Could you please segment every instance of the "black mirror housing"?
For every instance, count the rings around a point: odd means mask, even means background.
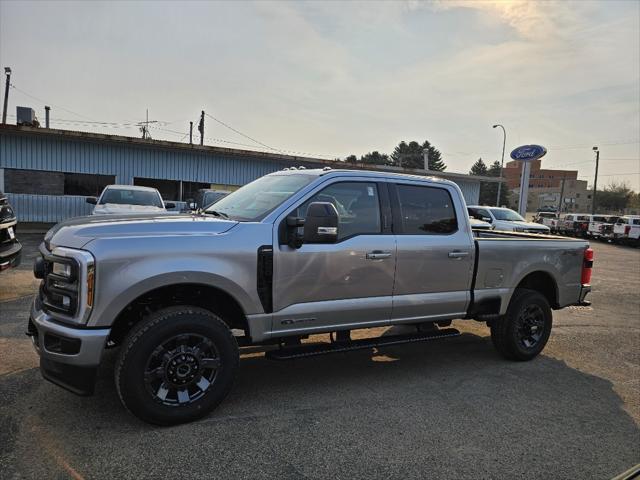
[[[95,197],[86,197],[86,203],[96,205],[97,203],[97,198]]]
[[[165,209],[171,209],[176,207],[176,204],[173,202],[165,202]]]
[[[334,205],[329,202],[313,202],[308,206],[304,227],[304,243],[335,243],[338,237],[338,213]]]

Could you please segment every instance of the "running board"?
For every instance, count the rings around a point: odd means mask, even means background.
[[[317,343],[307,344],[302,344],[298,346],[286,347],[266,352],[265,356],[270,359],[275,360],[287,360],[341,352],[346,352],[370,348],[433,340],[442,338],[455,337],[460,335],[459,330],[452,328],[446,328],[434,332],[387,336],[352,340],[348,342]]]

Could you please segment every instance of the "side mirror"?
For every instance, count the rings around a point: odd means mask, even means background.
[[[97,198],[95,197],[86,197],[86,203],[87,203],[95,205],[97,204]]]
[[[188,202],[188,208],[192,210],[197,210],[198,207],[196,202],[192,201]]]
[[[176,207],[176,204],[173,202],[165,202],[165,209],[172,209]]]
[[[338,213],[334,205],[329,202],[312,202],[307,209],[307,214],[304,227],[304,243],[335,243],[338,236]]]
[[[301,247],[303,243],[303,228],[305,224],[305,218],[290,216],[286,218],[287,244],[289,246],[292,248],[297,249]]]

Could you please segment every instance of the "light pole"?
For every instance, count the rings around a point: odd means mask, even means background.
[[[2,124],[6,124],[7,109],[8,103],[8,96],[10,83],[11,69],[10,67],[5,67],[6,80],[5,89],[3,109],[2,118]]]
[[[596,160],[595,173],[593,190],[592,199],[592,203],[591,214],[594,215],[595,211],[596,203],[597,181],[598,174],[599,158],[599,150],[597,146],[594,146],[592,150],[596,153]]]
[[[506,131],[503,125],[499,124],[495,124],[492,128],[497,128],[498,127],[502,128],[503,132],[503,143],[501,163],[500,172],[500,177],[502,180],[503,173],[504,156],[506,143]],[[501,188],[502,181],[498,182],[498,188],[496,206],[498,207],[500,206]]]

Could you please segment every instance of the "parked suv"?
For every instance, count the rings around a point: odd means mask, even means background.
[[[477,206],[469,206],[468,209],[469,216],[490,223],[496,230],[507,231],[525,232],[530,233],[550,233],[550,228],[535,222],[528,222],[520,215],[511,209],[499,207]]]
[[[193,420],[208,413],[228,395],[238,368],[240,346],[265,347],[268,357],[279,360],[455,336],[460,332],[447,326],[454,319],[473,319],[489,323],[494,346],[507,360],[530,360],[542,351],[551,333],[552,310],[583,303],[590,288],[592,253],[586,241],[512,232],[472,231],[460,187],[450,181],[390,173],[330,170],[288,170],[267,175],[239,189],[199,214],[151,217],[111,216],[71,219],[48,231],[33,270],[43,283],[31,309],[28,328],[40,357],[43,377],[78,394],[91,395],[104,348],[119,347],[114,380],[123,404],[137,416],[151,423],[172,424]],[[416,333],[351,340],[350,330],[404,324],[417,325]],[[331,333],[332,342],[301,342],[315,333]]]
[[[17,220],[12,207],[9,203],[8,199],[4,193],[0,192],[0,271],[20,265],[22,245],[16,237],[16,232]]]

